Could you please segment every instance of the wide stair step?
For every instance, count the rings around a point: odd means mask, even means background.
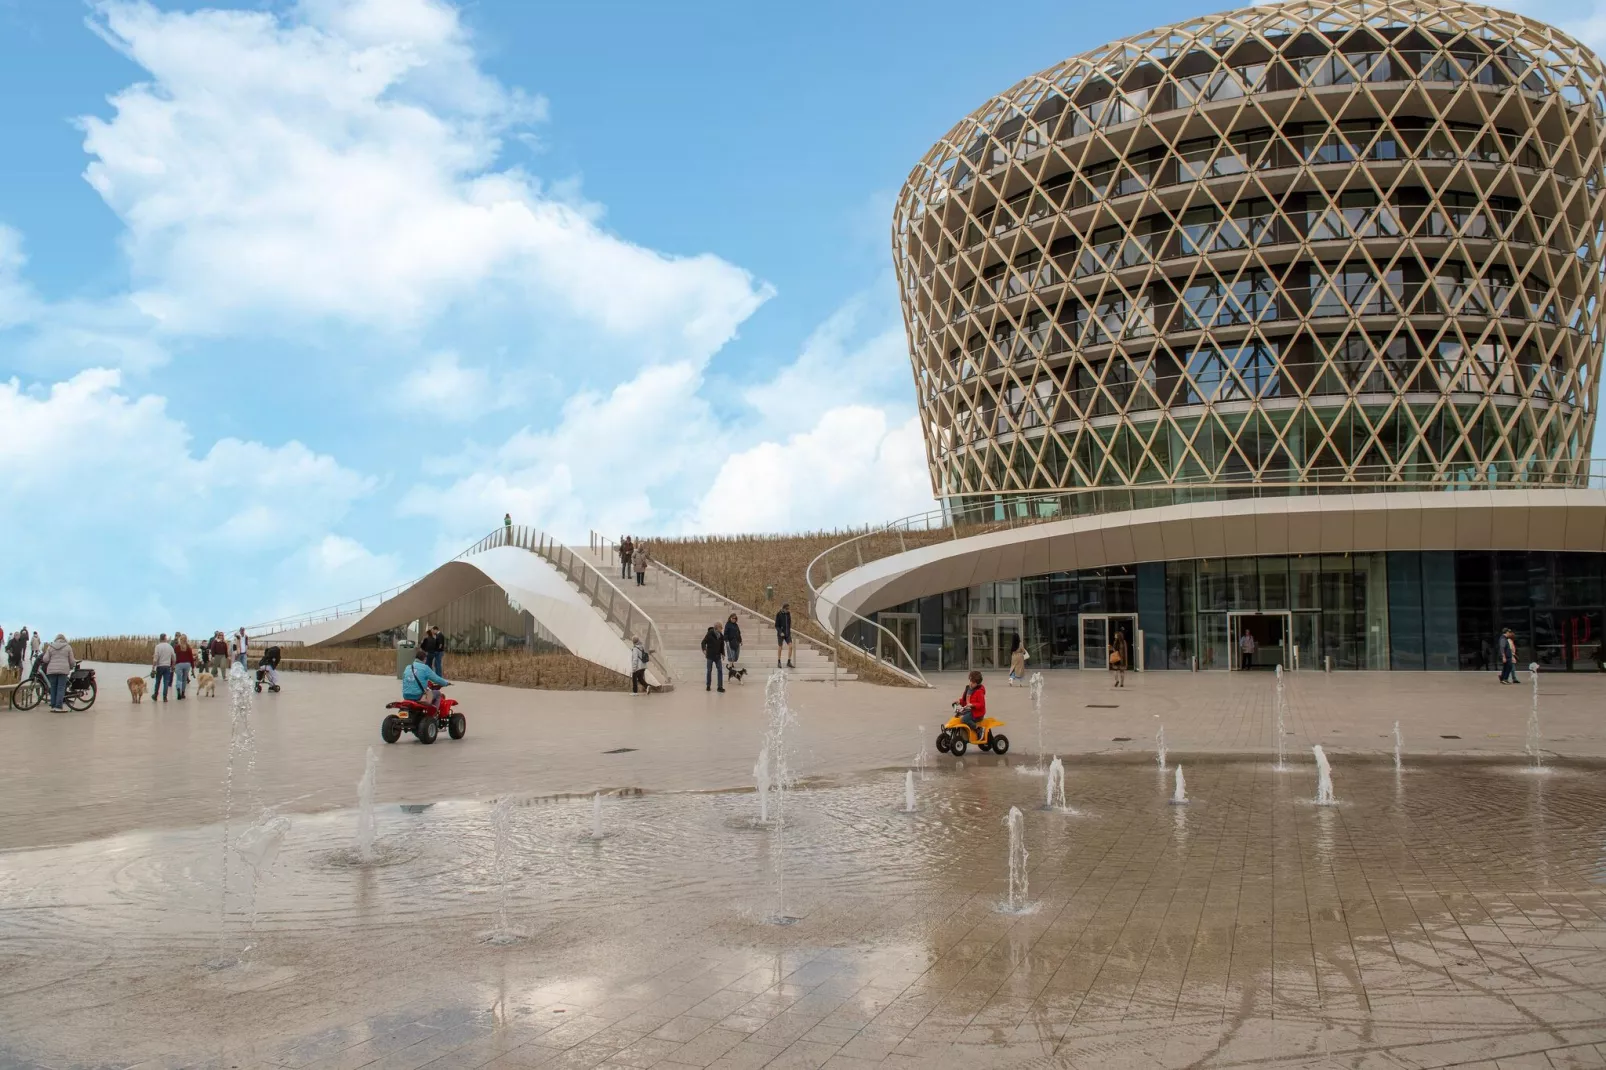
[[[775,668],[775,634],[772,622],[738,609],[657,566],[649,566],[645,584],[636,586],[633,574],[627,580],[621,573],[616,559],[607,548],[592,550],[574,548],[606,576],[614,579],[634,602],[653,618],[666,649],[659,653],[677,680],[690,688],[703,680],[706,662],[700,644],[710,625],[722,626],[734,611],[744,639],[739,664],[749,670],[748,684],[767,677]],[[794,645],[793,667],[786,670],[789,679],[807,682],[857,680],[856,674],[846,669],[837,672],[828,653],[799,640]]]

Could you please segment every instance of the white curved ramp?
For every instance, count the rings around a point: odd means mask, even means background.
[[[918,598],[989,582],[1097,567],[1194,558],[1399,550],[1507,550],[1606,551],[1606,490],[1549,489],[1400,492],[1257,498],[1159,507],[1041,522],[932,544],[869,562],[837,576],[820,589],[817,606],[836,605],[863,615]],[[831,630],[831,621],[817,612],[821,625]]]
[[[253,642],[338,643],[405,626],[453,600],[489,584],[497,586],[529,613],[572,654],[628,677],[631,671],[631,645],[545,557],[518,546],[499,546],[476,552],[465,559],[449,561],[371,610],[252,637]]]

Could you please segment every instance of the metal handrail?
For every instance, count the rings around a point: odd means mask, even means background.
[[[654,567],[694,588],[700,593],[736,610],[774,625],[774,619],[696,581],[658,559],[653,557],[651,563]],[[931,686],[919,672],[911,673],[881,659],[876,659],[865,651],[865,655],[881,662],[882,666],[920,686]],[[590,534],[591,550],[600,554],[605,548],[611,553],[617,554],[617,543],[593,530]],[[827,653],[837,661],[841,660],[839,651],[799,631],[797,636],[809,646],[819,652]]]
[[[819,595],[819,590],[839,574],[885,556],[909,549],[905,535],[915,532],[942,532],[941,538],[955,540],[973,534],[1164,505],[1239,500],[1249,498],[1429,490],[1447,492],[1546,489],[1606,489],[1606,460],[1581,459],[1551,465],[1551,471],[1500,477],[1497,463],[1469,467],[1451,476],[1421,480],[1403,479],[1389,466],[1356,466],[1345,481],[1237,481],[1217,478],[1159,484],[1077,488],[1032,494],[991,491],[950,494],[945,505],[868,529],[831,546],[811,560],[805,572],[812,613],[819,620],[818,605],[822,602],[884,632],[880,625]],[[887,553],[876,553],[869,540],[875,537],[897,535],[899,545]],[[836,563],[832,556],[852,548],[850,561]],[[1367,475],[1384,477],[1371,482],[1355,478]],[[1172,496],[1172,502],[1139,500]],[[823,579],[816,574],[823,567]]]

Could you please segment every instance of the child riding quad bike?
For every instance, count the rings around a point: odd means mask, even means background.
[[[985,690],[980,672],[973,670],[969,675],[969,684],[959,700],[953,703],[954,715],[943,727],[936,741],[937,750],[962,757],[968,745],[975,744],[979,749],[999,755],[1007,753],[1009,746],[1008,738],[994,730],[1004,725],[1002,721],[988,717],[986,713]]]

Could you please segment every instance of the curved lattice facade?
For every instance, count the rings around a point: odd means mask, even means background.
[[[1407,1],[1259,6],[1156,30],[1087,53],[1024,80],[952,128],[909,176],[894,213],[894,252],[934,487],[939,496],[1188,485],[1210,492],[1228,483],[1299,490],[1323,483],[1425,485],[1511,480],[1573,485],[1587,460],[1600,370],[1606,72],[1593,54],[1565,34],[1533,20],[1482,6]]]

